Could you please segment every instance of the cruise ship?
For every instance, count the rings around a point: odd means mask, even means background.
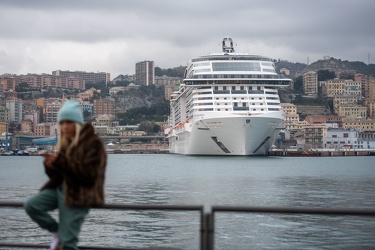
[[[222,53],[215,53],[191,59],[188,64],[183,81],[178,90],[171,95],[170,106],[169,128],[164,131],[169,141],[169,153],[191,155],[267,155],[272,145],[283,126],[283,116],[278,93],[278,88],[289,86],[292,80],[277,74],[275,70],[274,60],[261,56],[235,52],[233,40],[225,37],[222,42]]]

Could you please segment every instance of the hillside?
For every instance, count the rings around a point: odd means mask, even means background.
[[[309,65],[301,63],[295,63],[284,60],[279,60],[275,62],[276,70],[279,74],[282,68],[289,69],[290,73],[289,77],[293,78],[293,79],[309,71],[313,71],[326,70],[333,71],[338,77],[342,73],[359,73],[368,75],[375,76],[375,64],[370,64],[368,65],[363,62],[350,62],[346,60],[344,61],[340,59],[331,58],[324,60],[323,59],[312,63]],[[162,76],[164,75],[172,77],[183,77],[184,72],[187,67],[181,66],[176,67],[167,69],[162,69],[158,67],[155,67],[155,76]]]
[[[368,65],[362,62],[355,62],[343,61],[340,59],[331,58],[324,60],[319,60],[308,65],[299,63],[294,63],[286,61],[278,61],[275,63],[277,72],[280,72],[280,69],[283,68],[290,70],[290,77],[295,78],[301,75],[306,72],[311,71],[327,70],[335,72],[337,76],[341,73],[359,73],[368,75],[375,76],[375,64],[370,64]]]

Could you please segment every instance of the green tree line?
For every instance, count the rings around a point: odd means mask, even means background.
[[[146,121],[155,122],[164,122],[169,114],[169,102],[167,101],[163,101],[149,107],[142,107],[134,108],[130,109],[124,113],[118,113],[116,114],[119,120],[121,126],[122,125],[136,125]]]

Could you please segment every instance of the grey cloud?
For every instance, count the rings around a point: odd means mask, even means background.
[[[59,43],[64,42],[92,46],[107,44],[109,51],[118,46],[118,52],[108,52],[108,66],[118,69],[123,65],[132,65],[137,60],[150,59],[170,67],[186,62],[189,56],[198,56],[201,52],[215,51],[223,36],[231,36],[242,50],[247,47],[254,48],[261,45],[278,54],[269,56],[293,56],[295,60],[305,61],[307,56],[316,57],[327,54],[346,60],[362,58],[364,54],[375,53],[375,17],[373,13],[375,1],[369,0],[349,1],[351,0],[309,1],[292,0],[286,1],[263,1],[231,0],[203,1],[193,0],[184,2],[170,0],[156,1],[152,0],[138,1],[108,0],[110,1],[86,0],[45,1],[41,0],[2,0],[0,4],[0,29],[2,42],[9,45],[13,41],[24,41],[36,50],[36,44]],[[6,51],[8,57],[23,58],[23,64],[28,65],[26,57],[13,54],[17,50]],[[288,60],[292,58],[282,58]]]

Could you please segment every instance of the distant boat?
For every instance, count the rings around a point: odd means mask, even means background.
[[[30,155],[28,151],[24,150],[19,150],[21,151],[18,151],[17,155],[20,156],[29,156]]]
[[[1,156],[12,156],[15,154],[11,151],[9,151],[1,153]]]

